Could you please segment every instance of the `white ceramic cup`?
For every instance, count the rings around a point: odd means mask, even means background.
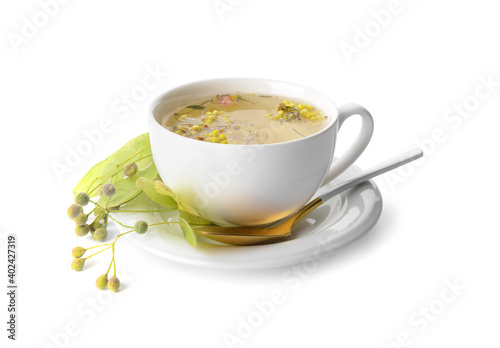
[[[310,88],[287,82],[250,78],[227,78],[201,81],[179,86],[163,94],[153,102],[149,115],[149,129],[153,158],[162,180],[176,192],[182,204],[193,212],[217,224],[227,226],[243,225],[247,226],[268,224],[290,215],[306,203],[320,187],[333,179],[350,166],[365,149],[373,134],[373,118],[366,109],[356,104],[347,104],[338,108],[326,95]],[[319,132],[301,139],[281,143],[250,145],[222,144],[195,140],[178,135],[161,126],[161,118],[179,107],[193,102],[199,96],[237,93],[252,93],[279,96],[313,105],[327,116],[327,126]],[[337,134],[344,121],[352,115],[360,115],[362,122],[360,133],[348,150],[338,159],[333,159]]]

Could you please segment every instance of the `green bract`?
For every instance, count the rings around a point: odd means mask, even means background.
[[[187,211],[180,209],[179,210],[179,211],[180,217],[181,217],[187,222],[190,224],[197,225],[210,225],[213,223],[210,221],[192,214]]]
[[[180,216],[186,220],[189,224],[198,225],[209,225],[213,223],[208,220],[202,218],[196,215],[194,211],[183,206],[174,191],[164,183],[162,181],[156,180],[154,183],[154,187],[156,192],[162,195],[165,195],[171,197],[176,200],[177,206]]]
[[[113,219],[123,226],[129,227],[115,219],[120,211],[136,213],[145,213],[155,211],[159,209],[146,210],[130,208],[121,208],[121,205],[128,203],[144,192],[143,198],[148,198],[165,208],[160,211],[178,211],[178,221],[174,218],[163,223],[168,224],[178,224],[187,242],[194,248],[197,244],[196,236],[190,224],[197,225],[211,224],[211,222],[196,215],[195,211],[183,206],[175,192],[158,178],[158,173],[152,158],[148,133],[133,139],[105,160],[92,167],[89,171],[80,181],[74,190],[76,204],[71,205],[68,209],[67,214],[76,224],[75,232],[77,236],[84,236],[91,232],[95,241],[102,242],[107,238],[107,231],[108,213],[113,212]],[[116,275],[115,250],[115,244],[119,237],[134,231],[139,234],[145,234],[150,227],[147,222],[141,220],[135,223],[132,231],[128,231],[117,235],[113,242],[90,247],[88,249],[101,248],[85,258],[82,258],[87,249],[80,247],[73,248],[72,252],[73,260],[71,266],[73,270],[80,271],[84,266],[86,259],[105,251],[111,249],[112,256],[108,271],[113,267]],[[96,288],[103,289],[108,288],[116,293],[120,287],[120,280],[115,276],[108,278],[107,272],[96,279]],[[88,223],[88,217],[92,212],[84,214],[82,207],[90,203],[94,205],[93,218]],[[91,201],[90,197],[100,196],[97,201]],[[151,201],[147,201],[147,205],[155,205]]]
[[[141,189],[145,194],[155,202],[163,206],[164,207],[173,209],[173,210],[178,208],[177,198],[174,194],[169,191],[165,190],[164,192],[160,193],[156,191],[155,184],[158,181],[154,181],[144,177],[139,177],[136,182],[137,187]]]
[[[146,178],[141,177],[137,180],[136,185],[141,188],[145,194],[155,202],[167,208],[173,209],[178,209],[181,217],[185,219],[188,223],[196,225],[210,225],[212,222],[197,216],[189,212],[182,206],[173,190],[164,183],[158,180],[153,181]]]
[[[100,185],[111,181],[111,178],[116,172],[115,179],[121,180],[124,176],[122,171],[126,164],[132,161],[136,163],[139,167],[143,166],[151,161],[151,152],[149,140],[149,134],[145,133],[131,140],[121,148],[106,159],[100,162],[90,169],[84,177],[80,181],[74,189],[74,193],[81,192],[88,192],[91,197],[96,196],[98,192],[97,192],[96,188]]]
[[[149,139],[149,134],[145,133],[131,140],[121,148],[106,159],[100,162],[90,169],[84,177],[80,181],[75,188],[73,192],[75,195],[79,192],[87,192],[91,198],[97,195],[97,190],[94,190],[102,183],[111,182],[112,175],[116,173],[115,180],[120,180],[125,176],[122,172],[128,162],[134,162],[141,168],[151,161],[151,151]]]
[[[197,245],[197,240],[196,235],[189,224],[182,218],[179,219],[179,224],[182,231],[186,240],[191,246],[196,247]]]
[[[115,207],[123,204],[130,201],[139,195],[143,191],[135,185],[136,180],[137,180],[135,176],[125,178],[119,181],[115,184],[116,192],[114,196],[110,197],[102,196],[97,203],[99,205],[105,207]],[[145,167],[140,169],[137,175],[149,179],[154,179],[159,175],[154,164],[151,160],[150,164]]]

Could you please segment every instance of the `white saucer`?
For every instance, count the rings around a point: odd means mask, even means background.
[[[149,231],[143,235],[133,233],[126,235],[129,240],[146,251],[171,260],[191,265],[230,269],[260,269],[286,266],[307,261],[324,256],[356,240],[371,230],[379,219],[382,209],[382,197],[374,182],[369,181],[343,193],[320,206],[294,228],[293,235],[285,241],[273,244],[253,246],[232,246],[215,242],[203,237],[198,237],[198,245],[195,249],[185,241],[177,223],[150,227]],[[132,226],[138,220],[143,220],[151,224],[166,221],[175,214],[171,212],[131,213],[122,212],[113,214],[122,223]],[[138,210],[165,209],[147,199],[141,198],[142,195],[127,205],[126,210]],[[358,167],[352,166],[338,178],[319,190],[318,195],[326,191],[340,181],[361,171]],[[130,230],[114,223],[120,233]]]

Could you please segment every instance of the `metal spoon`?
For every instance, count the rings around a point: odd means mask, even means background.
[[[338,194],[352,187],[393,169],[417,159],[423,156],[422,150],[418,149],[414,149],[384,162],[360,173],[350,178],[339,184],[329,191],[321,195],[306,205],[280,225],[270,228],[248,227],[231,227],[209,226],[199,226],[194,228],[194,231],[210,239],[224,243],[234,245],[247,245],[264,244],[278,241],[290,235],[292,227],[294,226],[320,205]]]

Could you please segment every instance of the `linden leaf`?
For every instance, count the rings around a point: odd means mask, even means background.
[[[198,225],[211,225],[212,223],[211,221],[207,220],[196,215],[193,211],[188,209],[182,205],[174,191],[164,183],[161,181],[157,180],[154,182],[154,186],[157,193],[168,196],[175,200],[177,203],[180,216],[186,220],[189,224]]]
[[[131,140],[117,151],[104,160],[92,167],[79,182],[74,189],[73,193],[86,192],[92,197],[97,195],[97,190],[93,190],[100,184],[109,183],[114,175],[113,183],[122,179],[126,176],[122,172],[126,165],[131,162],[135,162],[139,168],[148,164],[152,160],[152,156],[149,137],[149,133],[145,133]]]
[[[162,181],[156,180],[154,182],[154,188],[155,190],[158,194],[167,196],[172,198],[179,206],[179,202],[177,196],[173,190],[164,183]]]
[[[196,225],[210,225],[214,224],[210,221],[193,214],[192,214],[187,211],[180,208],[179,211],[180,217],[181,217],[186,220],[189,224]]]
[[[205,108],[205,106],[199,105],[190,105],[185,107],[188,108],[198,110],[204,110]]]
[[[101,196],[97,203],[99,205],[103,207],[114,207],[119,206],[130,201],[136,197],[142,192],[141,188],[136,186],[136,181],[140,179],[147,180],[153,180],[157,178],[158,174],[156,167],[152,160],[150,158],[150,164],[147,166],[138,170],[137,174],[123,179],[113,183],[116,189],[116,193],[110,197],[105,196]]]
[[[178,207],[177,200],[170,195],[165,195],[158,193],[155,189],[155,182],[147,178],[141,177],[135,182],[135,185],[145,193],[150,199],[166,208],[177,209]]]
[[[125,203],[135,198],[141,193],[141,189],[136,187],[135,184],[136,179],[132,178],[126,178],[118,182],[114,185],[116,189],[116,193],[110,197],[102,195],[97,202],[98,205],[105,208],[115,207]]]
[[[189,224],[185,219],[181,218],[179,218],[179,224],[184,236],[186,240],[191,246],[196,247],[197,245],[197,240],[196,235],[193,230]]]

